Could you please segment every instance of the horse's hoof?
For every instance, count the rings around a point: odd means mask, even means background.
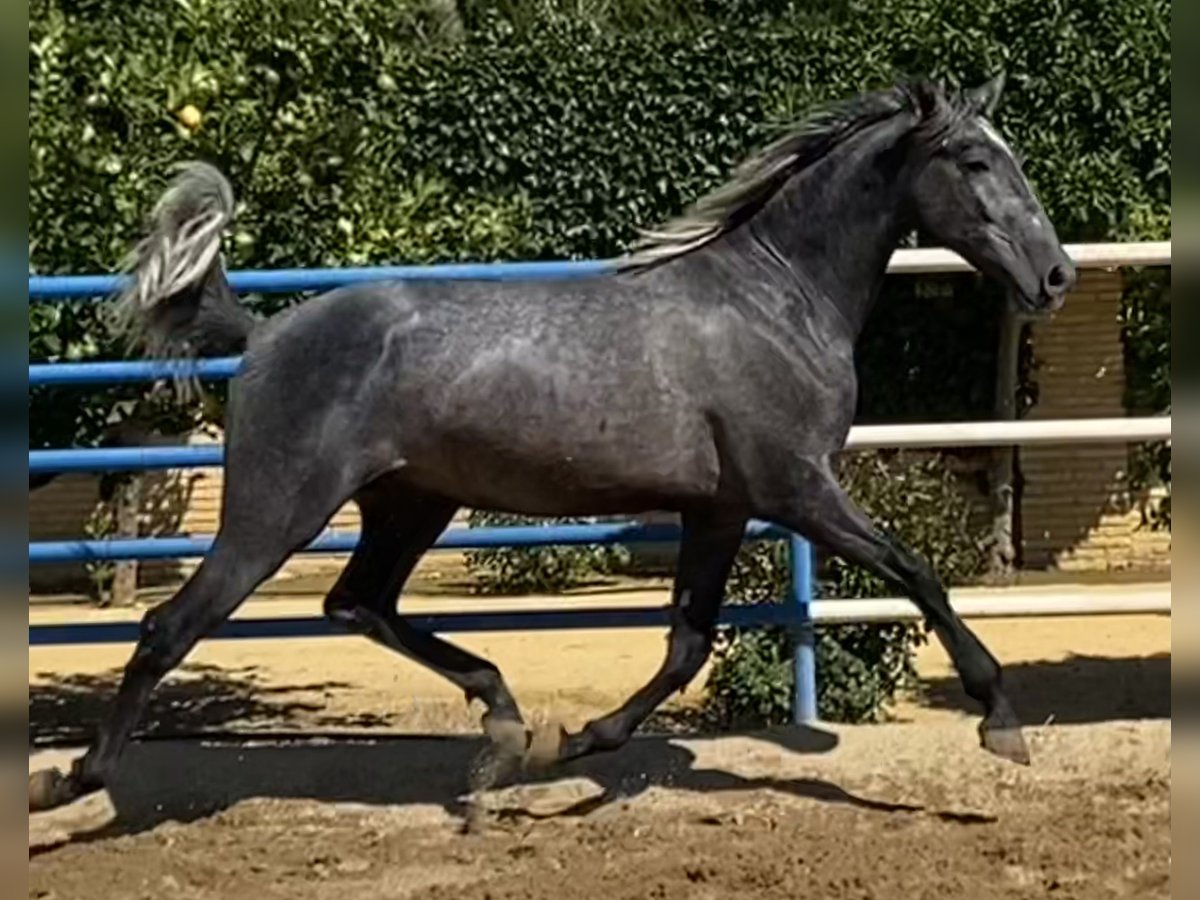
[[[64,805],[76,796],[69,779],[56,768],[38,770],[29,776],[29,812],[49,810]]]
[[[532,733],[524,759],[525,766],[529,769],[545,769],[555,764],[562,758],[563,750],[569,736],[565,728],[555,723],[547,723],[536,728]]]
[[[1029,766],[1031,762],[1030,753],[1018,719],[1006,701],[1001,701],[980,725],[979,730],[982,747],[995,755],[1020,765]]]
[[[996,755],[1015,763],[1026,766],[1031,765],[1031,759],[1027,744],[1019,728],[1008,728],[988,729],[984,728],[982,732],[982,744],[983,748]]]

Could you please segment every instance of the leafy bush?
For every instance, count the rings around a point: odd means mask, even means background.
[[[537,594],[558,593],[613,573],[628,564],[628,551],[619,545],[580,545],[529,548],[509,547],[467,551],[465,555],[468,568],[483,592],[494,594]],[[595,520],[583,518],[561,518],[547,519],[476,510],[470,513],[469,521],[470,527],[496,527],[549,524],[591,524]]]
[[[1126,406],[1132,414],[1145,415],[1169,414],[1171,410],[1170,351],[1171,327],[1171,268],[1152,268],[1125,273],[1126,286],[1122,301],[1122,317],[1126,375]],[[1171,444],[1159,441],[1135,445],[1130,452],[1130,488],[1147,502],[1150,490],[1161,487],[1166,490],[1166,495],[1156,506],[1144,501],[1145,518],[1152,527],[1171,529]]]
[[[941,457],[889,452],[849,454],[839,461],[839,480],[879,527],[928,558],[945,584],[961,584],[982,573],[986,564],[984,532],[970,527],[969,504]],[[819,716],[828,721],[862,722],[880,718],[899,691],[911,683],[914,674],[912,650],[926,638],[920,626],[896,623],[817,627],[816,636]],[[782,630],[728,630],[719,642],[707,685],[706,710],[713,719],[727,727],[788,721],[793,680],[791,638]],[[788,585],[787,544],[777,541],[747,545],[740,554],[730,581],[729,603],[763,603],[783,597]],[[891,593],[878,579],[834,556],[820,563],[818,591],[823,596],[847,598],[886,597]]]

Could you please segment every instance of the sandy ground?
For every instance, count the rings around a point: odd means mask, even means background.
[[[111,792],[62,812],[31,817],[30,898],[426,897],[430,898],[679,897],[1169,897],[1171,619],[1155,615],[1104,618],[979,621],[973,626],[1006,665],[1011,693],[1030,730],[1036,765],[1026,770],[996,761],[976,747],[974,717],[936,644],[919,653],[924,691],[897,707],[892,725],[787,730],[721,738],[648,736],[617,754],[496,790],[483,799],[492,814],[482,835],[459,835],[464,777],[478,744],[476,715],[438,679],[358,638],[214,642],[201,646],[160,692],[146,726],[150,734],[224,733],[209,740],[144,740],[132,747]],[[660,630],[461,636],[455,639],[499,663],[526,709],[575,724],[618,703],[652,674],[664,649]],[[36,745],[78,743],[89,734],[130,648],[31,648],[29,659],[31,737]],[[661,589],[561,600],[582,605],[661,604]],[[270,600],[269,614],[311,614],[315,599]],[[410,599],[412,611],[462,607],[453,596]],[[76,752],[30,749],[31,770]],[[30,617],[79,615],[40,606]],[[677,705],[699,695],[701,678]],[[514,608],[519,601],[474,600]]]
[[[132,750],[112,795],[123,822],[30,854],[29,897],[43,900],[141,898],[406,898],[562,900],[566,898],[996,898],[1000,897],[1165,898],[1170,896],[1169,722],[1152,720],[1032,729],[1033,768],[1004,765],[975,749],[970,725],[889,725],[858,729],[782,730],[763,735],[694,740],[642,738],[620,753],[575,767],[570,778],[498,789],[486,798],[490,818],[480,834],[461,834],[457,776],[469,762],[474,743],[468,739],[328,742],[293,746],[144,742]]]

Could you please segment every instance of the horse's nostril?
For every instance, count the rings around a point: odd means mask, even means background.
[[[1061,264],[1055,264],[1047,274],[1045,284],[1052,291],[1063,291],[1068,287],[1071,279],[1071,272],[1067,267]]]

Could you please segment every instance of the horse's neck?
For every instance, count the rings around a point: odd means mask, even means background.
[[[875,140],[843,148],[793,178],[744,228],[741,251],[777,257],[777,264],[788,268],[804,296],[806,309],[797,309],[797,314],[808,315],[813,303],[835,307],[851,341],[858,337],[882,283],[890,257],[907,226],[908,170],[901,160],[891,161],[895,139]]]

